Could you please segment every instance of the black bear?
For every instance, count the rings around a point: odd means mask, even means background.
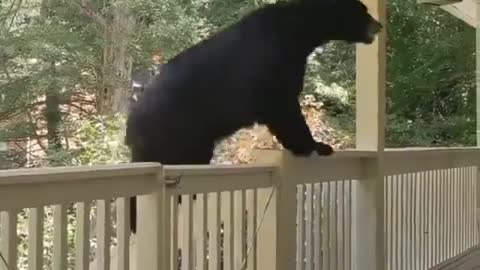
[[[177,55],[162,67],[162,71],[145,88],[143,95],[130,112],[127,123],[126,143],[132,151],[132,162],[158,162],[164,164],[209,164],[216,142],[240,129],[257,123],[266,125],[286,149],[298,156],[307,156],[314,152],[320,155],[330,155],[333,151],[331,146],[314,140],[302,114],[298,99],[303,86],[304,75],[308,56],[315,48],[332,40],[341,40],[351,43],[371,43],[383,26],[368,13],[366,6],[357,0],[300,0],[293,2],[280,2],[259,8],[232,25]],[[132,198],[131,229],[136,233],[136,200]]]

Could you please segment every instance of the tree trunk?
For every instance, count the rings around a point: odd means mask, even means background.
[[[109,115],[117,113],[126,113],[128,109],[128,98],[130,94],[131,86],[131,77],[133,61],[129,51],[129,46],[130,40],[135,28],[135,22],[134,17],[130,15],[128,7],[121,3],[111,5],[116,7],[112,11],[111,19],[105,21],[104,32],[105,45],[103,53],[103,86],[99,93],[98,98],[97,109],[100,114]]]
[[[57,85],[54,83],[51,87],[47,88],[45,95],[46,96],[45,105],[46,103],[45,116],[47,124],[47,128],[48,148],[52,150],[57,150],[62,148],[61,139],[60,128],[61,120],[62,122],[60,107],[60,97],[58,92]],[[54,62],[52,62],[49,70],[51,75],[54,73]]]
[[[46,101],[45,116],[47,128],[48,150],[57,150],[62,148],[60,130],[60,125],[62,120],[60,108],[60,104],[61,100],[59,91],[55,76],[55,60],[50,62],[44,62],[44,70],[47,75],[47,77],[51,78],[51,82],[45,92]],[[40,12],[42,19],[43,23],[46,23],[46,19],[51,16],[52,8],[55,0],[43,0],[42,3]]]

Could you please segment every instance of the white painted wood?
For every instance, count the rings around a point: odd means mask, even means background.
[[[54,205],[54,227],[53,250],[53,270],[62,270],[67,269],[67,256],[68,252],[67,239],[67,205]]]
[[[313,184],[306,184],[305,187],[305,235],[305,270],[313,270],[313,250],[314,252],[313,245],[313,187],[312,189]]]
[[[457,196],[457,199],[455,205],[456,215],[455,220],[454,227],[458,241],[457,242],[456,251],[455,249],[455,254],[459,254],[463,248],[463,231],[462,224],[463,212],[462,205],[463,207],[462,198],[464,195],[462,185],[463,172],[461,168],[457,169],[456,168],[457,174],[456,184],[457,188],[457,194],[462,194],[462,196]],[[446,259],[448,258],[443,258]]]
[[[429,232],[428,234],[430,239],[429,244],[429,267],[433,266],[435,262],[434,263],[435,253],[435,238],[436,234],[435,227],[436,222],[435,218],[436,208],[434,197],[435,199],[435,185],[434,172],[430,170],[428,180],[427,196],[429,197],[429,204],[428,208],[430,213],[429,224]]]
[[[179,206],[177,202],[177,196],[168,196],[172,198],[172,249],[171,258],[172,266],[172,270],[176,270],[179,269],[179,260],[178,262],[179,247],[178,242],[179,244],[181,238],[179,236],[181,232],[181,230],[179,230],[180,223],[179,218],[180,215],[179,210]],[[144,247],[147,248],[147,246]]]
[[[208,204],[209,212],[208,217],[209,221],[208,225],[209,237],[209,247],[208,270],[220,270],[220,265],[221,261],[220,254],[220,219],[221,215],[220,202],[220,193],[210,193],[208,197]]]
[[[347,220],[346,217],[348,214],[346,208],[346,201],[345,203],[346,191],[345,187],[347,181],[341,181],[340,184],[339,198],[340,206],[339,218],[340,226],[339,224],[340,238],[340,245],[339,250],[341,255],[340,258],[340,263],[339,270],[344,270],[349,269],[345,267],[346,256],[346,249],[347,243],[350,239],[349,240],[346,236],[346,224]]]
[[[426,269],[427,255],[428,252],[426,242],[427,244],[427,237],[426,233],[427,229],[427,208],[426,203],[427,199],[425,190],[426,182],[426,173],[421,171],[419,182],[420,189],[416,194],[419,207],[417,213],[419,221],[418,233],[420,237],[420,242],[418,247],[418,251],[419,260],[418,269]]]
[[[195,260],[194,264],[198,270],[207,270],[206,265],[206,255],[205,257],[206,243],[205,239],[206,237],[206,228],[204,228],[205,223],[204,222],[206,216],[205,213],[206,208],[204,206],[205,198],[205,194],[197,194],[196,201],[194,201],[194,217],[193,226],[194,240]]]
[[[202,237],[199,238],[199,241],[201,241],[202,247],[201,245],[202,250],[201,254],[198,254],[203,258],[198,262],[202,264],[201,268],[199,269],[207,270],[208,268],[207,254],[208,246],[207,236],[208,230],[208,195],[209,194],[205,193],[202,196],[202,206],[203,210],[202,214]]]
[[[322,203],[321,188],[322,184],[321,183],[317,184],[314,184],[314,213],[313,217],[314,221],[313,237],[314,253],[314,270],[318,270],[322,269],[322,259],[321,255],[322,241],[322,233],[321,235],[322,225],[321,221],[322,209],[321,211]]]
[[[476,242],[475,239],[476,235],[475,234],[475,224],[476,212],[474,195],[475,189],[475,177],[474,170],[477,168],[473,167],[469,167],[469,184],[468,189],[469,199],[468,197],[469,207],[468,211],[469,213],[469,235],[468,248],[470,248],[474,246]]]
[[[330,215],[331,217],[330,222],[331,256],[331,265],[332,265],[331,269],[338,269],[338,242],[337,225],[338,227],[337,220],[337,209],[338,211],[337,204],[337,191],[336,186],[337,182],[331,182],[329,183],[330,187],[331,199],[329,204],[330,208]]]
[[[117,249],[117,270],[129,270],[129,257],[130,252],[129,248],[130,238],[130,198],[118,198],[116,201],[116,214],[117,218],[116,221]]]
[[[235,210],[234,212],[235,206],[235,193],[236,192],[232,191],[228,194],[230,194],[230,204],[229,227],[230,234],[229,241],[230,260],[230,265],[231,269],[235,269],[236,265],[234,264],[236,263],[235,258],[235,229]]]
[[[90,261],[89,259],[90,253],[90,202],[81,202],[77,204],[76,215],[77,225],[76,223],[75,250],[75,270],[88,270]]]
[[[43,206],[39,208],[33,208],[29,209],[28,222],[28,270],[43,270],[43,233],[44,211]]]
[[[291,166],[296,160],[289,153],[283,152],[282,159],[280,164],[278,182],[274,184],[277,186],[276,199],[276,247],[275,245],[276,253],[276,270],[288,270],[295,269],[295,261],[291,259],[296,257],[296,247],[291,243],[295,243],[296,235],[296,193],[296,187],[294,180],[298,176],[291,173],[294,171]]]
[[[455,241],[454,233],[455,227],[454,229],[454,224],[455,220],[454,219],[455,209],[452,204],[457,200],[459,194],[455,191],[456,169],[452,170],[448,170],[447,173],[448,189],[451,194],[448,198],[449,202],[447,203],[448,207],[447,214],[447,220],[449,221],[449,225],[450,229],[448,231],[446,236],[447,238],[447,256],[450,257],[454,256],[455,254],[453,247],[454,239]]]
[[[416,238],[414,232],[414,222],[413,224],[414,218],[413,214],[414,212],[414,207],[412,197],[414,193],[414,176],[411,172],[407,175],[408,187],[408,192],[407,196],[409,197],[407,201],[409,214],[408,215],[409,225],[408,223],[409,229],[408,242],[407,249],[408,247],[409,263],[409,269],[414,269],[415,260],[414,247],[414,243]]]
[[[193,200],[192,196],[188,196],[186,200],[181,202],[187,202],[188,204],[187,225],[188,231],[187,244],[186,249],[187,253],[185,254],[187,259],[187,261],[186,268],[182,268],[185,269],[194,269],[194,263],[193,236],[193,214],[194,216]]]
[[[356,56],[356,148],[360,150],[376,151],[376,157],[373,161],[365,162],[363,168],[366,173],[366,181],[355,181],[353,187],[352,199],[354,208],[353,215],[352,244],[353,242],[351,268],[357,270],[382,270],[386,269],[385,261],[386,255],[384,240],[384,180],[385,116],[386,55],[386,0],[366,0],[362,2],[369,8],[369,12],[383,24],[384,28],[373,43],[369,45],[357,45]],[[353,177],[345,179],[357,179]]]
[[[165,251],[165,244],[168,239],[165,234],[166,231],[165,226],[167,226],[165,215],[166,212],[165,207],[170,205],[165,201],[171,197],[166,198],[165,187],[163,180],[163,176],[160,172],[158,179],[156,188],[152,190],[152,194],[139,196],[137,198],[137,269],[146,270],[151,270],[166,269],[167,261],[167,255]],[[172,205],[176,205],[176,199]],[[173,249],[174,253],[177,249]]]
[[[97,266],[97,270],[110,270],[110,248],[111,240],[110,242],[111,232],[111,224],[110,220],[111,214],[111,206],[109,200],[98,200],[97,203],[97,218],[96,222],[97,242],[96,254]]]
[[[111,181],[117,181],[113,179],[142,175],[155,175],[160,167],[160,165],[156,163],[130,163],[126,164],[107,165],[85,166],[73,166],[24,169],[12,169],[0,171],[0,185],[19,184],[38,184],[49,183],[76,182],[80,180],[86,181],[86,180],[107,178]]]
[[[243,206],[242,197],[241,191],[236,191],[231,193],[234,198],[234,202],[232,210],[234,214],[234,222],[233,226],[234,244],[233,248],[234,252],[234,269],[238,269],[242,263],[243,255],[243,225]]]
[[[435,171],[433,172],[434,182],[434,188],[435,192],[434,196],[435,218],[435,251],[434,264],[438,264],[440,262],[441,258],[440,259],[441,243],[440,239],[441,237],[441,226],[442,220],[440,219],[440,215],[442,208],[441,204],[443,200],[441,200],[441,187],[440,182],[441,178],[440,173],[439,171]]]
[[[0,212],[0,240],[1,238],[0,247],[0,251],[6,261],[7,265],[6,266],[2,259],[0,262],[0,270],[17,270],[17,247],[18,243],[17,232],[18,212],[14,210],[4,212]]]
[[[420,202],[419,201],[420,196],[419,192],[421,185],[422,177],[421,173],[416,173],[412,175],[413,177],[413,188],[412,192],[413,200],[413,240],[412,238],[413,244],[413,252],[412,252],[414,260],[413,269],[420,269],[421,261],[423,256],[421,248],[420,249],[421,244],[421,240],[423,236],[420,229],[420,212],[422,211]]]
[[[234,269],[240,269],[245,255],[245,235],[246,237],[245,230],[245,190],[234,191],[234,209],[233,207],[234,215],[234,260],[235,264],[234,265]]]
[[[247,212],[248,210],[247,217],[247,243],[250,250],[248,255],[247,264],[247,270],[257,270],[257,239],[255,234],[257,226],[257,209],[258,205],[257,200],[257,190],[255,189],[253,190],[248,190],[246,196],[247,194]]]
[[[266,210],[265,215],[263,219],[262,225],[259,229],[257,235],[257,257],[259,258],[257,261],[257,269],[266,270],[276,270],[276,249],[271,247],[276,247],[276,214],[277,208],[275,207],[276,203],[276,194],[272,198],[269,206]],[[257,213],[263,213],[273,188],[268,188],[264,189],[258,189],[258,198]]]
[[[105,199],[105,197],[125,197],[140,194],[144,194],[149,192],[154,188],[157,177],[158,165],[151,164],[116,165],[83,167],[69,167],[34,169],[8,170],[0,171],[0,210],[11,209],[31,208],[55,204],[63,204],[80,201],[85,201],[99,199]],[[19,196],[24,199],[18,200]]]
[[[330,269],[330,255],[331,251],[330,246],[330,206],[329,208],[330,201],[330,197],[329,192],[330,194],[329,182],[321,183],[323,192],[322,199],[323,197],[322,206],[323,215],[322,224],[322,233],[323,239],[322,248],[324,252],[323,255],[323,269]]]
[[[304,264],[305,240],[304,233],[305,229],[304,214],[304,186],[302,185],[297,186],[296,195],[297,196],[296,201],[297,208],[296,215],[296,269],[304,269]]]
[[[400,243],[400,248],[399,261],[400,269],[402,269],[406,268],[405,243],[406,221],[407,223],[406,215],[406,211],[405,206],[406,202],[405,189],[406,182],[405,181],[405,175],[400,175],[399,178],[399,184],[400,190],[399,188],[400,198],[400,205],[399,209],[400,215],[399,221],[400,221],[399,239]]]
[[[234,216],[233,205],[232,206],[233,199],[231,196],[231,192],[221,192],[221,199],[222,203],[221,208],[221,217],[224,223],[223,231],[224,233],[223,243],[224,251],[224,270],[231,270],[235,269],[234,266],[233,244],[232,225],[233,227],[232,218]]]

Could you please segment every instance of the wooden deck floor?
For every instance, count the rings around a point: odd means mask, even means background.
[[[449,265],[442,268],[440,269],[445,270],[480,270],[480,249],[476,249],[478,250],[472,252],[472,253],[457,261],[452,263]]]

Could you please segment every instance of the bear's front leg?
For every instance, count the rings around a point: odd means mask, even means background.
[[[285,148],[292,152],[295,156],[310,156],[314,150],[319,155],[327,156],[333,154],[333,148],[329,145],[322,142],[316,142],[313,137],[301,111],[300,105],[294,96],[289,99],[285,98],[279,101],[275,101],[275,105],[271,105],[270,110],[265,122],[271,133],[275,135]]]

